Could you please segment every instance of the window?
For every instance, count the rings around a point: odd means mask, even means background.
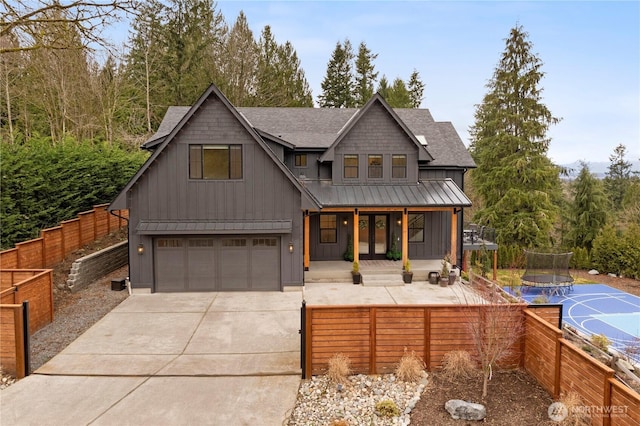
[[[392,178],[397,179],[405,179],[407,176],[406,170],[407,160],[407,155],[392,155]]]
[[[228,238],[227,238],[222,240],[222,246],[225,247],[246,247],[247,243],[246,239],[236,238],[238,239]]]
[[[305,154],[295,154],[294,161],[295,167],[307,167],[307,155]]]
[[[275,238],[254,238],[252,243],[253,247],[276,247],[277,245],[277,239]]]
[[[368,155],[368,178],[383,178],[383,159],[382,155]]]
[[[409,242],[424,242],[424,234],[425,218],[424,214],[408,214],[408,230]]]
[[[344,177],[349,179],[354,178],[358,178],[358,155],[344,155]]]
[[[214,245],[214,240],[212,239],[190,239],[189,242],[189,247],[195,248],[202,247],[213,247]]]
[[[183,246],[183,240],[179,239],[159,239],[158,238],[157,243],[158,248],[178,248]]]
[[[337,215],[320,215],[320,243],[337,243]]]
[[[189,145],[189,179],[210,179],[214,180],[237,179],[242,179],[242,145]]]

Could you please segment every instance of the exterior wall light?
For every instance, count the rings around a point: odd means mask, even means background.
[[[343,223],[344,226],[347,226],[348,224],[348,220],[346,219],[344,219],[342,223]]]
[[[293,253],[294,249],[293,242],[289,242],[288,248],[289,252],[289,253]]]
[[[402,219],[397,219],[397,225],[400,226],[402,225]]]
[[[143,255],[144,253],[144,246],[141,242],[140,244],[138,244],[137,248],[137,252],[139,255]]]

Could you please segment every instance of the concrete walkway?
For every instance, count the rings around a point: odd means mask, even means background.
[[[134,294],[113,310],[59,354],[35,372],[0,393],[0,425],[9,425],[282,425],[294,405],[300,381],[300,308],[303,296],[309,305],[326,304],[424,304],[461,303],[464,286],[440,287],[421,282],[399,287],[364,287],[346,283],[315,283],[306,285],[304,291],[222,293]]]

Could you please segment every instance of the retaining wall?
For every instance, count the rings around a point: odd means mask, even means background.
[[[88,284],[105,275],[124,266],[128,263],[128,242],[125,241],[78,259],[73,263],[65,286],[72,292],[76,292],[88,286]]]

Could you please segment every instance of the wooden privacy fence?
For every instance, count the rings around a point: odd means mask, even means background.
[[[0,365],[4,370],[18,378],[24,377],[28,368],[28,352],[26,347],[27,337],[53,321],[54,312],[53,299],[53,275],[51,269],[45,270],[0,270]],[[24,327],[23,319],[25,314],[23,305],[25,301],[29,301],[28,327]]]
[[[521,323],[522,335],[511,343],[510,351],[513,355],[501,363],[503,367],[523,367],[555,398],[568,391],[576,391],[581,397],[584,411],[589,411],[594,425],[640,425],[640,395],[624,386],[613,377],[613,370],[591,357],[562,337],[562,331],[556,326],[561,315],[561,305],[530,308],[523,304],[501,304],[497,305],[403,305],[327,306],[302,306],[303,335],[302,360],[303,378],[326,373],[329,359],[336,353],[342,353],[350,357],[354,373],[375,374],[392,372],[405,351],[412,351],[424,361],[428,370],[439,368],[446,353],[455,350],[466,350],[475,356],[477,341],[470,330],[471,324],[481,324],[485,330],[493,330],[498,336],[512,332],[516,323]],[[502,323],[503,327],[495,326]]]
[[[0,269],[29,269],[48,268],[64,260],[66,255],[99,238],[119,229],[127,224],[128,210],[115,211],[115,215],[109,213],[105,208],[109,205],[105,204],[96,206],[90,211],[79,213],[76,219],[62,222],[59,226],[43,230],[39,238],[16,244],[14,248],[0,252]]]
[[[640,395],[622,384],[614,378],[614,370],[592,357],[563,337],[562,331],[543,320],[531,310],[524,310],[525,330],[525,347],[524,368],[555,398],[572,391],[580,395],[583,407],[578,407],[591,417],[593,425],[616,425],[628,426],[640,424]]]

